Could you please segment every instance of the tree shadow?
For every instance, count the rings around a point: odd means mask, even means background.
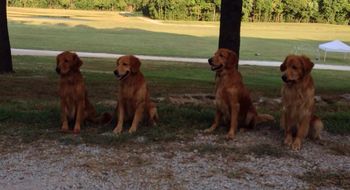
[[[64,23],[53,24],[45,24],[45,30],[43,30],[43,25],[31,25],[25,22],[20,22],[20,29],[12,29],[14,24],[9,24],[12,47],[17,48],[37,49],[58,50],[68,50],[94,52],[99,52],[125,54],[130,54],[183,57],[195,57],[208,58],[215,52],[218,46],[218,36],[207,36],[201,37],[197,36],[153,31],[138,29],[118,27],[109,29],[97,29],[86,25],[68,26]],[[241,44],[240,59],[245,60],[254,60],[283,61],[288,54],[304,54],[310,57],[316,63],[323,63],[322,56],[318,50],[318,45],[324,41],[309,40],[269,39],[263,38],[241,37]],[[348,60],[336,54],[330,54],[327,58],[327,63],[347,64]],[[18,22],[11,21],[16,25],[18,25]]]

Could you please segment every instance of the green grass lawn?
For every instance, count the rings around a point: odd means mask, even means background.
[[[58,76],[54,71],[55,67],[55,57],[48,57],[14,56],[14,66],[16,73],[11,75],[0,75],[0,85],[2,89],[0,93],[0,136],[15,136],[25,142],[30,142],[36,139],[55,139],[69,143],[76,143],[70,137],[59,133],[60,124],[59,117]],[[196,131],[207,128],[211,124],[215,110],[213,105],[176,105],[166,101],[158,104],[159,114],[161,119],[157,127],[150,129],[142,126],[137,134],[131,136],[126,134],[118,137],[99,135],[103,133],[112,131],[113,125],[94,127],[86,124],[82,129],[81,138],[83,142],[98,144],[117,144],[132,139],[136,136],[145,136],[154,141],[164,141],[193,138]],[[212,93],[214,88],[214,74],[206,64],[143,61],[141,69],[148,81],[153,98],[166,97],[170,95],[179,95],[189,93]],[[116,99],[117,87],[117,81],[113,75],[115,59],[93,59],[83,58],[84,64],[82,68],[90,98],[99,112],[105,111],[113,112],[115,105],[107,105],[100,103]],[[244,78],[244,82],[251,91],[254,100],[257,101],[259,97],[278,97],[281,84],[280,73],[277,68],[241,66],[240,70]],[[350,92],[350,77],[349,72],[339,72],[314,70],[312,74],[316,83],[318,95],[330,95],[334,96]],[[329,105],[318,105],[317,114],[321,116],[324,121],[328,131],[341,134],[349,134],[350,112],[349,104],[334,103]],[[279,108],[260,107],[258,110],[275,115],[278,121],[279,113]],[[269,123],[277,128],[279,123]]]
[[[217,22],[156,21],[152,22],[134,16],[130,17],[114,12],[42,9],[9,8],[9,28],[12,48],[85,51],[94,52],[104,52],[128,54],[160,55],[165,56],[196,57],[210,57],[217,48],[219,26]],[[241,59],[252,60],[267,60],[282,61],[287,54],[296,53],[309,55],[315,62],[323,63],[323,61],[314,59],[324,54],[317,51],[318,44],[323,42],[338,39],[350,44],[350,27],[343,25],[282,23],[242,23],[241,34]],[[336,53],[329,53],[326,63],[349,64],[350,54],[347,59],[343,59],[344,55]]]

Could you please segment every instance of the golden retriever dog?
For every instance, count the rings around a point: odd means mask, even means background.
[[[64,51],[56,57],[56,72],[60,75],[59,88],[59,94],[61,101],[61,114],[62,126],[61,128],[62,132],[69,132],[69,121],[75,121],[73,133],[80,133],[81,123],[85,121],[89,121],[93,123],[101,124],[108,123],[111,119],[111,114],[105,113],[99,117],[96,116],[96,112],[94,108],[89,101],[87,95],[87,91],[85,86],[83,77],[79,69],[83,63],[76,53],[73,53],[68,51]]]
[[[149,91],[145,79],[143,75],[140,71],[141,62],[138,58],[132,55],[127,56],[123,56],[117,59],[116,64],[116,68],[113,72],[119,81],[118,102],[117,109],[117,113],[118,120],[115,129],[112,131],[117,134],[121,133],[123,129],[123,124],[124,120],[132,120],[131,126],[128,133],[135,133],[140,122],[145,118],[150,124],[155,125],[155,123],[158,119],[158,116],[156,106],[150,99]]]
[[[215,95],[216,113],[214,121],[210,128],[206,129],[205,132],[212,132],[219,126],[222,121],[229,122],[229,131],[227,135],[227,139],[233,139],[239,125],[246,128],[253,128],[257,124],[264,121],[274,120],[273,116],[266,114],[258,114],[251,100],[249,91],[246,88],[243,83],[241,73],[237,70],[238,60],[236,53],[230,50],[222,48],[218,50],[213,57],[208,60],[212,71],[216,72],[216,84]]]
[[[281,90],[282,101],[281,126],[285,132],[284,144],[288,145],[294,150],[300,150],[303,139],[308,136],[312,139],[320,139],[320,134],[323,128],[323,123],[318,117],[314,115],[314,97],[315,89],[313,80],[310,73],[314,65],[308,57],[304,56],[289,55],[285,59],[283,63],[281,64],[280,69],[282,73],[282,79],[284,83]]]

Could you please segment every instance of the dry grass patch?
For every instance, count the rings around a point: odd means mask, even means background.
[[[318,170],[309,171],[300,176],[298,176],[298,178],[310,184],[312,189],[313,188],[324,187],[329,188],[334,187],[346,189],[350,189],[350,172],[346,171],[332,171],[322,170],[316,169]]]
[[[252,145],[245,148],[247,153],[252,153],[256,156],[259,157],[263,157],[268,156],[278,158],[289,156],[291,156],[291,154],[284,148],[279,146],[275,146],[268,144],[255,144],[257,145]]]
[[[227,177],[233,179],[241,179],[245,177],[246,175],[250,175],[253,174],[253,171],[248,168],[244,168],[244,167],[242,168],[237,169],[239,170],[232,171],[227,174]]]
[[[329,149],[332,154],[340,156],[350,156],[350,145],[346,144],[339,143],[333,142],[328,145],[327,146],[328,150]]]

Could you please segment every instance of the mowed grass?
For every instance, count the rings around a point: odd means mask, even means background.
[[[127,16],[128,14],[116,12],[40,9],[9,8],[8,12],[11,43],[14,48],[84,51],[117,53],[189,57],[210,57],[217,48],[218,40],[219,22],[159,21],[154,21],[143,17]],[[241,34],[241,59],[282,61],[286,55],[292,53],[305,54],[309,56],[316,62],[323,63],[323,61],[315,58],[322,58],[323,54],[316,49],[320,43],[336,39],[338,39],[350,44],[350,27],[344,25],[285,23],[242,23]],[[326,63],[349,64],[349,58],[344,60],[344,55],[339,53],[328,53]]]
[[[14,67],[17,73],[10,75],[0,75],[0,84],[3,88],[0,92],[0,136],[9,138],[14,136],[24,142],[29,142],[40,139],[55,139],[64,143],[86,143],[114,145],[124,144],[122,142],[130,142],[143,136],[146,142],[163,141],[184,140],[193,138],[198,131],[209,127],[213,119],[215,110],[213,105],[175,105],[166,100],[158,103],[158,110],[161,119],[157,126],[152,128],[141,126],[139,131],[134,135],[124,134],[120,136],[115,136],[111,134],[115,121],[105,126],[84,125],[81,135],[77,138],[71,135],[66,135],[59,133],[60,124],[59,117],[58,76],[54,71],[55,67],[55,57],[14,56]],[[147,79],[151,92],[152,98],[166,98],[170,95],[179,95],[191,93],[212,93],[214,88],[214,74],[206,64],[142,61],[141,69]],[[81,69],[84,76],[89,93],[89,97],[100,113],[105,111],[113,113],[116,105],[112,101],[116,100],[118,82],[113,75],[115,59],[101,59],[83,58],[84,64]],[[273,68],[241,66],[240,70],[244,78],[244,82],[251,91],[255,102],[262,96],[267,97],[278,97],[281,84],[279,68]],[[317,87],[317,94],[334,96],[350,92],[350,72],[335,72],[314,70],[313,74]],[[335,104],[317,106],[317,114],[321,116],[324,121],[328,131],[341,134],[349,134],[350,104]],[[279,108],[267,108],[263,107],[258,110],[275,115],[278,121]],[[278,128],[278,122],[270,124]]]

